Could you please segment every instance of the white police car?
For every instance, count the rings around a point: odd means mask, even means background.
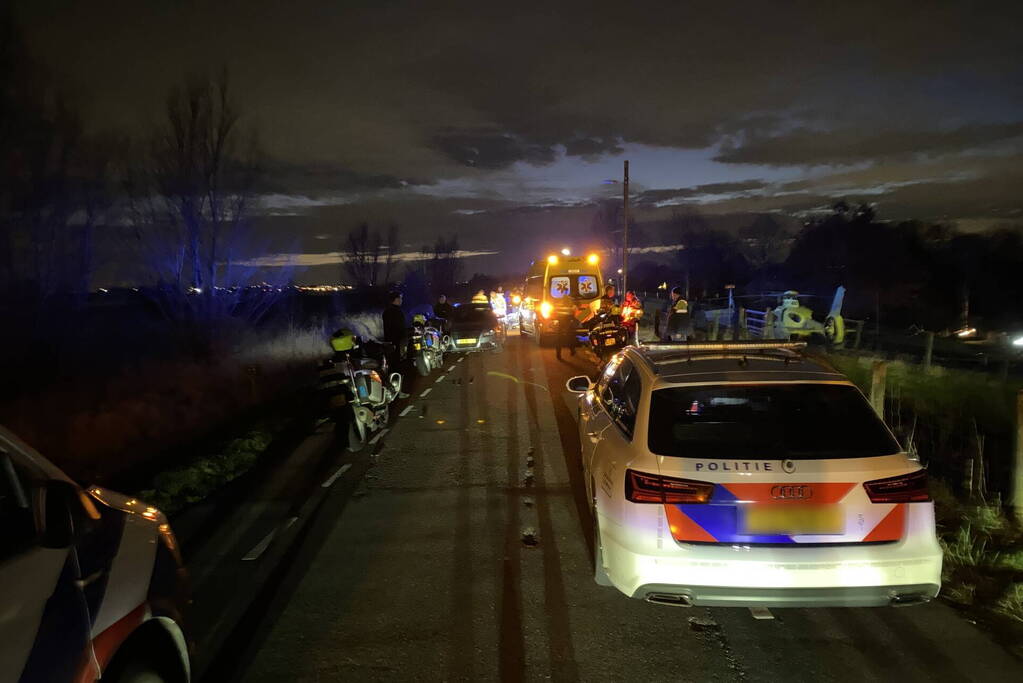
[[[9,432],[0,427],[0,681],[82,682],[89,681],[189,681],[190,667],[182,611],[187,599],[185,577],[176,541],[163,514],[144,503],[98,487],[80,488],[56,467]]]
[[[738,342],[726,343],[660,344],[627,348],[609,362],[594,385],[585,375],[569,379],[568,389],[579,393],[579,427],[586,487],[593,506],[595,579],[632,597],[669,605],[808,606],[872,606],[910,604],[930,600],[939,592],[942,560],[925,473],[919,463],[908,457],[856,387],[829,366],[800,355],[801,343]]]

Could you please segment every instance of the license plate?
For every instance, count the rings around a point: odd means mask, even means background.
[[[474,345],[478,342],[476,338],[472,338],[470,339],[458,339],[457,342],[458,345]]]
[[[604,340],[604,344],[607,346],[611,346],[615,345],[616,341],[615,339],[611,338]]]
[[[740,515],[741,523],[739,533],[751,535],[779,534],[796,535],[836,535],[844,533],[844,515],[841,506],[832,505],[776,504],[774,505],[745,505]]]

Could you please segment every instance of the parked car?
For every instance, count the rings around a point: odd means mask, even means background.
[[[74,682],[95,680],[187,682],[190,678],[189,648],[184,625],[184,612],[188,599],[187,580],[175,536],[162,512],[136,499],[96,486],[81,488],[63,472],[8,431],[0,427],[0,602],[0,681]]]
[[[579,428],[586,487],[594,517],[594,576],[598,583],[613,586],[628,596],[667,605],[806,606],[877,606],[921,603],[939,594],[943,556],[936,537],[935,518],[924,468],[905,452],[859,390],[840,373],[799,353],[803,343],[726,343],[658,344],[626,348],[606,365],[595,384],[583,375],[569,380],[568,388],[579,393]]]

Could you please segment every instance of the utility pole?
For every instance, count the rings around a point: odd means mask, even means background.
[[[623,230],[622,261],[621,296],[623,296],[627,290],[628,254],[628,236],[629,214],[629,161],[625,159],[624,165],[623,200]]]

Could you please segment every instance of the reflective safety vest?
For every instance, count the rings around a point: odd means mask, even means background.
[[[507,310],[507,306],[503,295],[499,293],[495,292],[491,295],[491,308],[500,316],[506,315]]]
[[[680,297],[672,306],[670,310],[674,313],[688,313],[688,302],[684,299]]]
[[[488,303],[486,295],[480,292],[472,296],[471,303]]]

